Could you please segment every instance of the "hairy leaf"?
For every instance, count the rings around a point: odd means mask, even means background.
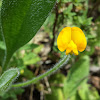
[[[6,62],[5,65],[6,63],[5,67],[7,65],[10,59],[14,52],[22,46],[24,45],[32,39],[36,33],[40,28],[44,22],[52,8],[53,8],[55,1],[56,0],[3,0],[1,11],[2,28],[2,29],[4,36],[7,48]]]
[[[0,78],[0,94],[2,94],[6,92],[9,88],[13,81],[18,77],[19,73],[19,72],[17,68],[13,68],[11,69],[10,69],[4,72]]]
[[[73,65],[69,73],[68,72],[68,76],[65,82],[64,87],[64,94],[67,99],[69,97],[76,93],[77,90],[79,86],[83,84],[85,81],[86,83],[87,76],[88,78],[89,70],[89,57],[87,56],[85,56],[83,57]]]

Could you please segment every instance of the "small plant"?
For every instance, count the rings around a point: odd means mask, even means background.
[[[89,84],[87,84],[88,79],[90,71],[90,66],[91,62],[90,61],[91,57],[89,56],[94,56],[95,46],[100,46],[99,38],[100,28],[99,30],[100,23],[97,23],[97,25],[92,26],[93,20],[92,22],[93,17],[88,17],[88,0],[50,0],[2,0],[0,3],[0,9],[1,7],[0,14],[0,100],[8,100],[11,94],[14,100],[17,100],[17,95],[22,93],[25,89],[24,87],[31,85],[31,86],[36,85],[36,89],[40,92],[45,92],[41,90],[46,88],[37,83],[38,81],[43,83],[39,80],[46,79],[46,84],[50,83],[50,89],[48,89],[50,93],[46,93],[42,94],[45,100],[99,100],[100,98],[96,89]],[[45,42],[39,42],[43,45],[34,44],[32,39],[40,28],[39,35],[43,34],[41,32],[48,34],[49,37],[47,45],[49,44],[50,50],[46,59],[43,63],[42,58],[42,54],[40,50],[44,46]],[[45,63],[47,69],[46,60],[48,58],[56,63],[53,66],[49,65],[50,69],[45,71],[39,71],[43,68],[38,67]],[[93,63],[97,64],[97,61],[100,57],[98,51],[98,58],[92,62]],[[63,70],[62,66],[66,66],[63,73],[62,70]],[[58,69],[62,68],[60,72],[58,70]],[[15,82],[17,78],[19,82]],[[59,57],[62,59],[58,61]],[[54,74],[56,71],[58,71],[58,73]],[[97,28],[97,34],[95,33]],[[66,68],[68,63],[68,69]],[[26,80],[23,82],[23,78]],[[97,21],[100,19],[98,17]],[[32,44],[31,41],[29,41],[32,40]],[[33,71],[36,70],[36,72]],[[97,8],[92,8],[95,9]]]
[[[68,27],[63,29],[58,37],[57,44],[58,42],[58,49],[59,47],[60,51],[64,51],[66,48],[66,54],[69,56],[66,56],[52,68],[43,74],[38,76],[37,77],[25,82],[16,84],[12,84],[12,81],[14,81],[15,77],[18,77],[19,72],[17,68],[11,69],[7,71],[6,71],[9,65],[9,62],[14,52],[24,45],[34,36],[41,26],[45,20],[55,3],[53,0],[49,1],[48,0],[44,2],[41,1],[35,2],[36,1],[25,3],[27,1],[18,1],[14,2],[13,0],[3,0],[1,11],[1,33],[6,45],[6,47],[4,59],[2,62],[2,73],[3,73],[0,79],[0,81],[2,84],[0,86],[0,91],[5,92],[9,87],[10,84],[10,87],[21,87],[29,85],[33,83],[35,83],[41,79],[51,74],[57,70],[62,66],[67,63],[70,57],[68,54],[71,52],[74,52],[76,56],[77,54],[78,56],[78,51],[76,50],[82,51],[85,49],[86,45],[86,40],[84,36],[84,34],[79,28],[75,28],[73,27],[72,29]],[[75,33],[76,33],[78,32],[77,36],[79,36],[79,38],[80,40],[80,37],[83,38],[84,42],[82,41],[76,41],[75,40],[77,37],[75,37]],[[14,71],[14,69],[17,73],[15,75]],[[11,73],[12,77],[8,77]],[[44,6],[48,8],[47,9],[43,8]],[[40,17],[41,15],[42,19]],[[2,88],[5,87],[7,88]],[[41,9],[40,7],[41,5]],[[13,74],[14,72],[14,76]],[[25,5],[27,6],[24,6]],[[20,8],[21,7],[23,8]],[[74,43],[75,42],[75,45]]]

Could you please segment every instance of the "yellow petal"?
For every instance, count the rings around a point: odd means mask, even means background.
[[[77,45],[77,49],[81,52],[85,50],[87,43],[85,36],[83,32],[80,28],[76,27],[72,27],[71,30],[71,40],[73,40],[73,42]]]
[[[67,47],[69,42],[70,42],[71,38],[71,27],[66,27],[64,28],[63,28],[61,32],[59,34],[57,40],[58,49],[62,52],[63,50],[64,52]]]
[[[69,48],[67,48],[66,50],[66,54],[67,56],[70,52],[71,53],[72,50]]]
[[[74,49],[73,52],[75,55],[78,55],[78,50],[76,49]]]
[[[66,54],[67,56],[70,52],[70,54],[75,53],[73,54],[78,55],[77,45],[71,40],[66,49]]]

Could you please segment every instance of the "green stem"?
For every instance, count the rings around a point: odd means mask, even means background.
[[[14,84],[13,83],[12,87],[22,87],[35,83],[40,80],[49,75],[56,71],[65,64],[67,64],[69,60],[70,56],[70,55],[63,57],[54,67],[50,69],[46,72],[40,75],[35,78],[33,78],[33,79],[22,83]]]

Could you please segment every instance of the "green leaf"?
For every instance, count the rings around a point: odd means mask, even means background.
[[[24,65],[27,65],[34,64],[40,61],[41,60],[38,55],[32,52],[30,53],[25,55],[23,59]]]
[[[1,16],[0,18],[0,66],[2,66],[5,54],[5,49],[6,49],[3,39],[2,31],[1,22]],[[0,17],[1,15],[1,10],[0,12]],[[0,1],[0,3],[1,3],[1,2]]]
[[[35,77],[34,73],[26,67],[24,70],[23,68],[24,72],[22,75],[26,78],[29,79],[33,79],[31,78]]]
[[[77,91],[73,96],[71,96],[70,100],[84,100],[82,99],[81,99]]]
[[[48,100],[64,100],[63,96],[63,92],[62,92],[61,88],[59,88],[52,86],[51,88],[52,92],[50,94],[46,94],[45,99]]]
[[[54,5],[56,0],[3,0],[1,11],[2,28],[2,29],[4,36],[7,48],[6,53],[7,51],[6,60],[6,65],[5,65],[6,67],[11,57],[15,51],[24,45],[32,39],[36,33],[40,28],[44,22],[52,8],[53,8]]]
[[[80,97],[81,97],[82,100],[100,100],[99,94],[98,93],[95,88],[89,86],[88,84],[84,83],[81,87],[78,92]],[[90,88],[91,88],[91,89],[90,90]]]
[[[68,76],[64,84],[64,92],[65,98],[68,98],[74,94],[75,94],[79,86],[83,84],[85,81],[86,83],[87,76],[88,78],[89,70],[89,57],[88,56],[84,56],[76,62],[72,67],[69,73],[68,72]]]
[[[59,84],[63,84],[65,80],[66,79],[64,75],[60,73],[57,73],[53,75],[52,74],[49,80],[50,83],[53,84],[51,83],[58,85]]]
[[[19,73],[18,69],[17,68],[14,68],[10,69],[4,72],[0,78],[0,95],[6,92],[10,87],[13,81],[18,77]]]
[[[17,97],[17,95],[21,95],[24,91],[24,89],[20,88],[14,88],[12,89],[11,89],[6,93],[2,95],[0,95],[0,100],[18,100]]]
[[[96,34],[97,32],[96,40],[97,38],[96,46],[99,46],[100,48],[100,22],[97,26]]]
[[[2,41],[0,41],[0,49],[5,50],[6,48],[2,38]],[[0,35],[0,37],[2,36]],[[0,40],[1,40],[1,39]]]
[[[57,73],[53,75],[52,75],[49,80],[49,82],[51,85],[51,92],[52,93],[48,94],[45,95],[46,99],[47,100],[64,100],[63,92],[61,87],[59,87],[59,85],[64,83],[65,77],[63,74]]]
[[[0,41],[0,66],[2,66],[5,54],[5,45],[3,41],[4,40]],[[1,38],[1,34],[0,36]]]
[[[37,47],[39,46],[36,44],[28,44],[24,45],[21,49],[20,47],[19,51],[22,50],[31,50],[36,48]]]

